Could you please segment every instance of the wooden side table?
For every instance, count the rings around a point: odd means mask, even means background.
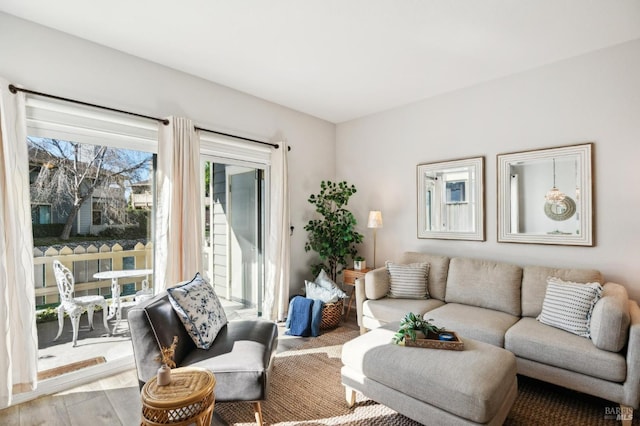
[[[189,367],[184,367],[171,370],[171,384],[158,387],[156,375],[143,386],[141,393],[142,403],[142,416],[141,425],[153,426],[170,424],[175,426],[179,425],[183,426],[195,423],[199,426],[210,426],[212,418],[215,399],[214,389],[216,381],[214,374],[205,369]]]
[[[355,297],[355,283],[356,279],[360,278],[364,279],[366,273],[372,270],[371,268],[367,268],[359,270],[356,270],[352,268],[348,268],[343,270],[343,284],[353,286],[349,300],[346,314],[345,315],[345,319],[348,319],[353,301]]]

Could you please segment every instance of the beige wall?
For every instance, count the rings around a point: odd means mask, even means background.
[[[332,179],[335,174],[335,125],[313,117],[201,79],[56,31],[0,13],[0,75],[12,82],[30,89],[159,117],[172,115],[189,117],[203,127],[263,140],[274,140],[284,136],[292,147],[289,158],[292,222],[296,229],[292,237],[292,293],[296,293],[304,279],[309,277],[310,255],[303,250],[306,234],[302,228],[311,215],[310,205],[307,201],[308,195],[316,191],[322,179]]]
[[[432,251],[453,256],[465,256],[501,260],[518,264],[535,264],[566,267],[592,267],[600,269],[608,280],[624,284],[636,300],[640,300],[640,138],[640,40],[631,42],[429,99],[411,105],[337,125],[337,178],[356,184],[358,191],[353,200],[353,208],[360,223],[365,225],[368,209],[379,209],[383,212],[384,228],[378,231],[377,263],[398,258],[404,250]],[[592,248],[496,243],[496,154],[579,143],[594,141],[596,246]],[[416,167],[417,163],[478,156],[486,156],[486,242],[470,242],[416,239]],[[373,249],[370,230],[363,227],[366,242],[361,249],[370,261]]]
[[[292,237],[292,293],[296,293],[307,272],[311,255],[303,252],[306,234],[302,227],[313,215],[306,198],[317,191],[321,179],[347,179],[359,188],[350,206],[362,225],[369,209],[382,209],[386,226],[378,232],[377,262],[396,258],[404,250],[420,250],[533,264],[600,268],[608,279],[625,284],[636,299],[640,299],[640,205],[638,164],[640,154],[640,41],[632,42],[434,98],[336,126],[332,124],[231,89],[165,67],[0,13],[0,75],[25,87],[151,115],[187,116],[203,126],[261,139],[275,139],[284,135],[292,147],[290,165],[292,224],[296,227]],[[505,244],[496,242],[496,153],[588,142],[595,142],[595,200],[596,248]],[[416,239],[416,163],[486,155],[486,243]],[[361,225],[366,239],[361,251],[372,261],[372,233]]]

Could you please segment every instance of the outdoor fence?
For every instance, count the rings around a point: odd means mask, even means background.
[[[72,249],[66,246],[58,250],[52,247],[44,252],[34,247],[34,267],[36,306],[59,303],[59,295],[52,265],[54,260],[58,260],[72,271],[75,279],[75,296],[99,294],[109,298],[111,294],[111,280],[97,280],[92,276],[96,273],[106,271],[115,271],[127,269],[151,269],[153,264],[153,248],[152,243],[143,244],[138,242],[131,250],[125,250],[117,243],[111,246],[104,244],[99,247],[92,245],[85,247],[79,246]],[[120,284],[123,289],[122,295],[132,294],[141,289],[143,277],[121,279]]]

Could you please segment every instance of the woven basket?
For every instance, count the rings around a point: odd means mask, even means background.
[[[338,302],[332,303],[327,303],[323,304],[322,313],[322,317],[320,325],[321,330],[334,328],[338,326],[342,318],[343,306],[343,301],[341,298]]]

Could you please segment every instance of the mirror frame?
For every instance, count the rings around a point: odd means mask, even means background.
[[[476,157],[440,162],[418,164],[416,177],[417,179],[417,238],[462,240],[485,241],[485,215],[484,208],[485,202],[484,179],[484,167],[485,157]],[[432,171],[438,171],[446,169],[466,166],[476,168],[475,194],[477,194],[477,206],[474,219],[475,227],[475,231],[471,232],[439,231],[430,231],[425,229],[426,225],[426,216],[423,208],[421,212],[420,206],[426,206],[424,179],[420,178],[425,172]]]
[[[502,154],[497,154],[497,184],[498,242],[505,242],[579,246],[594,246],[593,219],[593,181],[592,176],[593,161],[592,157],[593,143],[574,145]],[[580,214],[579,233],[568,235],[560,233],[538,234],[510,233],[510,225],[510,164],[530,160],[543,160],[568,155],[576,155],[581,171],[578,181],[580,192],[580,200],[577,204],[576,211]],[[543,200],[543,193],[540,200]]]

